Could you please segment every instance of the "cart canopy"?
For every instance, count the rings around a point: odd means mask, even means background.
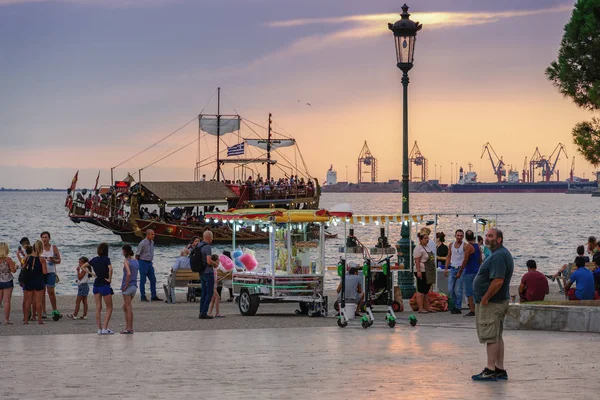
[[[275,209],[255,209],[240,209],[242,210],[233,209],[226,212],[206,213],[205,218],[224,220],[227,221],[257,221],[281,223],[322,222],[328,222],[332,217],[327,210],[297,210]]]

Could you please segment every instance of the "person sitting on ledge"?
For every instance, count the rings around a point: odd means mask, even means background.
[[[594,285],[594,277],[592,272],[585,267],[586,262],[584,257],[576,257],[575,263],[578,269],[571,273],[569,282],[565,284],[565,291],[568,295],[569,300],[593,300],[595,296]],[[571,286],[575,283],[576,287],[572,290]]]
[[[569,265],[568,264],[564,264],[556,273],[551,276],[546,276],[549,278],[553,281],[560,275],[562,274],[565,279],[569,279],[570,272],[568,269]],[[590,261],[589,257],[588,256],[584,256],[585,249],[583,245],[579,245],[577,248],[577,254],[576,259],[580,257],[582,257],[586,263]]]
[[[357,307],[356,309],[355,316],[360,316],[359,311],[361,307],[364,300],[364,294],[361,287],[362,278],[358,273],[358,269],[355,267],[351,267],[348,272],[346,276],[345,289],[345,301],[349,303],[357,303]],[[338,297],[338,303],[341,304],[341,282],[340,282],[337,289]]]
[[[520,302],[543,301],[545,297],[545,295],[549,293],[549,285],[545,275],[538,271],[537,270],[537,265],[535,260],[528,260],[526,264],[528,269],[528,271],[522,278],[519,288]]]

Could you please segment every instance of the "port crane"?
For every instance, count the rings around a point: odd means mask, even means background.
[[[529,166],[529,182],[535,182],[535,173],[537,169],[542,169],[542,171],[546,171],[548,168],[548,160],[543,156],[541,154],[537,146],[534,153],[530,159]]]
[[[575,158],[573,155],[572,160],[570,172],[570,182],[573,183],[574,179],[574,174],[575,162]]]
[[[546,182],[550,182],[552,175],[556,174],[557,181],[561,181],[560,180],[559,170],[555,170],[558,163],[561,153],[563,153],[568,160],[568,156],[566,151],[566,147],[563,143],[559,143],[549,157],[547,163],[547,167],[545,171],[545,178]],[[555,157],[553,162],[552,163],[553,157]]]
[[[411,182],[413,179],[413,165],[420,167],[420,177],[419,175],[420,182],[426,182],[428,179],[428,162],[421,152],[418,145],[416,140],[410,153],[409,158],[409,178]]]
[[[483,146],[483,150],[481,156],[482,160],[487,150],[488,155],[494,171],[494,173],[497,178],[498,182],[502,182],[502,177],[506,176],[505,164],[502,158],[498,157],[496,153],[493,148],[489,142],[488,142]]]
[[[372,154],[368,146],[366,140],[358,157],[358,184],[365,182],[363,179],[363,174],[369,174],[370,178],[369,182],[373,183],[377,182],[377,160]],[[363,166],[367,168],[363,171]]]
[[[522,183],[529,182],[529,172],[527,167],[528,161],[527,163],[528,159],[526,156],[525,158],[522,171]]]

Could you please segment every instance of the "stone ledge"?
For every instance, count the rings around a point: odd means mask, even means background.
[[[522,330],[537,330],[554,331],[579,332],[600,333],[600,307],[586,306],[572,306],[527,304],[511,304],[505,319],[505,325],[507,329]]]

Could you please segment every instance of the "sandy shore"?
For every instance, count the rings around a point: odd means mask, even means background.
[[[246,318],[240,314],[236,303],[225,301],[229,296],[225,290],[223,294],[224,299],[220,303],[220,312],[226,317],[210,320],[198,320],[199,302],[192,303],[186,302],[185,292],[177,292],[177,304],[169,304],[162,302],[140,302],[139,297],[134,300],[134,328],[136,332],[186,331],[195,330],[248,329],[273,328],[322,327],[337,325],[332,311],[328,318],[296,315],[297,303],[275,304],[261,304],[256,316]],[[32,321],[27,325],[22,325],[22,297],[13,295],[11,318],[13,325],[0,325],[0,336],[11,335],[79,334],[96,332],[94,299],[91,295],[88,300],[90,308],[87,320],[71,320],[65,316],[73,312],[76,296],[58,296],[58,307],[64,317],[56,322],[51,319],[45,320],[45,325],[40,326]],[[452,315],[446,312],[422,315],[418,315],[419,323],[426,325],[474,328],[474,318],[466,318],[460,315]],[[110,327],[116,331],[124,330],[124,318],[122,308],[123,301],[121,295],[113,295],[114,309]],[[413,313],[408,305],[408,301],[404,299],[405,311],[397,315],[399,324],[407,324],[409,315]],[[552,300],[561,300],[557,285],[551,284],[551,292],[547,299]],[[376,318],[383,322],[386,306],[375,306]],[[329,293],[330,310],[333,311],[334,293]],[[516,293],[518,286],[513,286],[510,293]]]

